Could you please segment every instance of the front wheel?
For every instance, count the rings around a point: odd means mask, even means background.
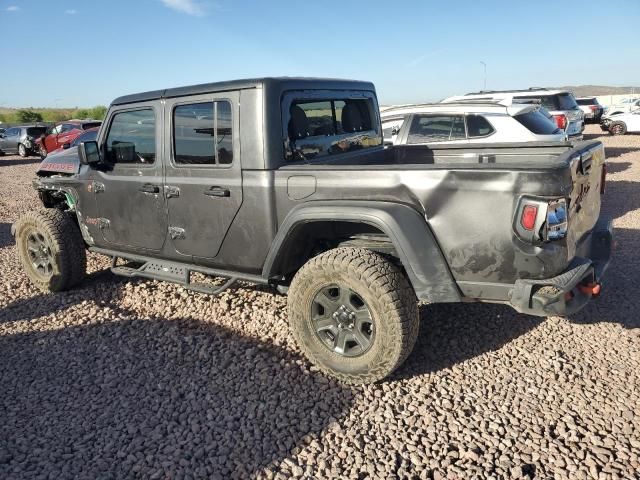
[[[22,144],[19,144],[18,147],[18,153],[20,157],[27,157],[28,152],[27,151],[26,147]]]
[[[609,132],[613,135],[623,135],[627,132],[626,124],[622,122],[614,122],[610,127]]]
[[[86,273],[86,254],[84,242],[79,228],[72,218],[70,214],[57,209],[44,209],[37,211],[31,211],[19,218],[15,225],[16,241],[19,259],[28,277],[35,286],[44,292],[54,292],[68,290],[80,282]]]
[[[39,150],[39,154],[42,160],[46,158],[48,153],[44,145],[40,145]]]
[[[308,261],[295,275],[288,293],[289,320],[294,336],[306,356],[324,372],[346,383],[359,384],[375,382],[387,376],[402,364],[411,352],[418,336],[419,322],[417,300],[412,288],[403,273],[397,267],[377,253],[364,249],[347,247],[330,250]]]

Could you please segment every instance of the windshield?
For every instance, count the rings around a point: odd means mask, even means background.
[[[81,142],[92,141],[96,140],[97,136],[98,130],[92,130],[84,133],[79,136],[72,142],[71,146],[76,146],[80,144]]]
[[[552,121],[539,110],[535,110],[513,116],[517,121],[534,134],[545,135],[561,134],[562,132],[553,121]]]

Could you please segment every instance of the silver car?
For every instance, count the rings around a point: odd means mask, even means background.
[[[0,154],[18,154],[22,157],[26,157],[30,155],[35,155],[37,151],[36,139],[45,134],[47,126],[20,126],[6,129],[3,133],[0,133]]]

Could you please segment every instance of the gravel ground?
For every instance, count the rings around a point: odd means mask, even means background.
[[[356,388],[345,387],[317,373],[303,358],[287,332],[284,299],[263,288],[240,287],[214,298],[187,292],[178,286],[150,281],[124,281],[111,275],[103,258],[90,255],[90,276],[80,290],[45,296],[32,288],[18,264],[9,226],[20,213],[39,205],[30,185],[38,160],[0,157],[0,479],[67,478],[312,478],[637,478],[640,470],[640,321],[638,314],[640,199],[640,136],[603,137],[611,167],[604,210],[615,219],[618,247],[602,297],[573,318],[533,318],[496,305],[422,305],[421,334],[413,354],[395,376],[380,384]],[[588,138],[601,138],[598,126],[588,126]]]

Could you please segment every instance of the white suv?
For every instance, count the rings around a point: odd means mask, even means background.
[[[472,99],[479,100],[501,100],[514,103],[518,102],[525,103],[539,103],[552,115],[558,127],[565,131],[570,139],[581,139],[584,128],[584,114],[578,105],[572,93],[565,90],[558,90],[539,88],[532,88],[525,90],[481,91],[460,96],[456,96],[443,100],[443,102],[466,100]]]
[[[461,143],[474,144],[478,143],[529,142],[562,142],[567,140],[566,134],[551,120],[546,112],[539,105],[523,104],[506,105],[496,102],[465,101],[465,102],[399,106],[386,109],[381,112],[382,127],[385,143]],[[411,121],[411,125],[406,135],[399,139],[398,135],[405,120]]]
[[[611,105],[606,108],[605,112],[605,116],[610,116],[622,113],[626,113],[633,112],[640,109],[640,98],[626,98],[621,101],[617,104]]]

